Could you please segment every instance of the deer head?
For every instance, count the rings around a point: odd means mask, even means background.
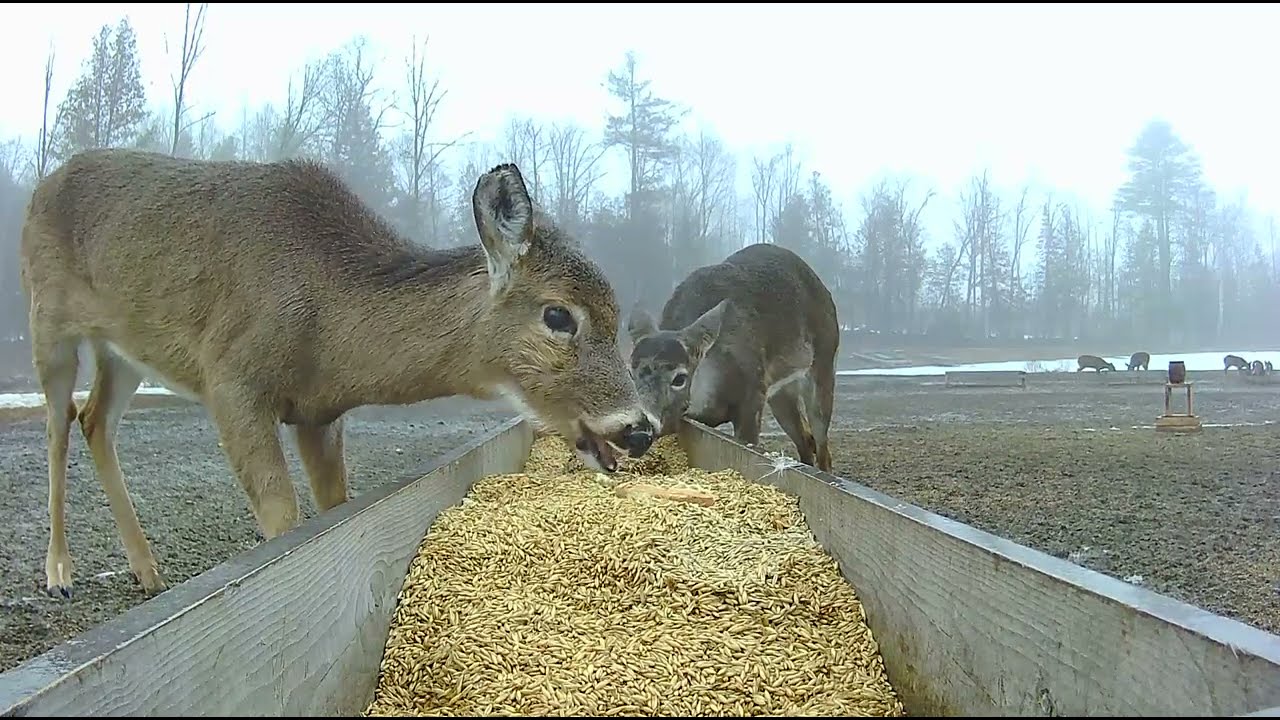
[[[654,426],[644,412],[616,339],[620,314],[612,286],[600,268],[543,213],[535,209],[518,168],[510,163],[495,167],[479,179],[473,193],[474,217],[487,260],[489,300],[477,342],[484,347],[489,387],[512,402],[535,425],[558,433],[573,443],[585,464],[611,472],[618,467],[613,447],[626,450],[633,458],[644,454],[652,443]]]
[[[700,362],[718,338],[726,315],[731,309],[731,300],[725,299],[705,312],[686,327],[678,330],[659,330],[652,316],[639,306],[633,309],[628,324],[628,332],[632,340],[631,369],[642,405],[657,427],[659,437],[674,432],[689,406],[693,376]]]

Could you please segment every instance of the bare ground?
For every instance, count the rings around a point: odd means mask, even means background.
[[[1199,435],[1167,436],[1150,429],[1163,404],[1161,385],[1111,385],[1063,375],[1031,379],[1028,389],[945,389],[938,378],[840,378],[833,449],[838,473],[939,513],[1274,632],[1280,632],[1280,400],[1280,384],[1251,385],[1208,372],[1196,375],[1196,411],[1209,426]],[[0,423],[0,564],[5,573],[0,592],[0,671],[6,670],[144,600],[131,578],[113,521],[81,438],[73,431],[69,480],[68,532],[78,588],[72,600],[47,598],[42,589],[47,526],[44,432],[42,420]],[[259,540],[245,496],[231,476],[204,410],[187,407],[132,410],[122,423],[119,453],[127,482],[165,578],[174,585],[250,547]],[[363,408],[350,416],[346,443],[353,494],[401,477],[501,424],[511,414],[504,406],[451,399],[405,408]],[[285,443],[305,515],[313,514],[309,492],[291,441]],[[793,452],[770,418],[766,428],[765,448]]]

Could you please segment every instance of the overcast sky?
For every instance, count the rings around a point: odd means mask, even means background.
[[[1209,181],[1224,195],[1244,191],[1259,212],[1280,214],[1280,139],[1280,98],[1274,82],[1280,10],[1266,5],[784,5],[377,5],[214,4],[208,10],[204,54],[193,72],[188,93],[197,112],[216,111],[226,130],[239,123],[242,107],[282,101],[288,76],[358,34],[366,34],[381,61],[379,81],[399,89],[412,34],[430,35],[429,60],[449,91],[439,116],[444,137],[468,130],[493,138],[511,113],[549,120],[571,119],[598,131],[610,106],[604,79],[632,48],[655,92],[692,108],[691,122],[715,130],[740,157],[792,140],[808,168],[822,172],[847,208],[883,172],[909,173],[941,193],[930,226],[950,232],[955,193],[972,173],[989,166],[995,181],[1010,193],[1025,180],[1052,186],[1061,196],[1077,196],[1104,212],[1117,185],[1126,179],[1125,153],[1146,121],[1161,116],[1199,152]],[[88,52],[97,29],[127,13],[136,28],[149,100],[171,103],[170,78],[181,39],[183,4],[110,3],[98,5],[2,5],[0,13],[6,31],[0,53],[0,139],[32,135],[39,127],[43,61],[51,44],[57,50],[55,98],[61,99]]]

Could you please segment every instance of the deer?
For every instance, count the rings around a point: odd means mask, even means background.
[[[1078,362],[1077,373],[1086,369],[1092,369],[1098,372],[1105,370],[1115,371],[1116,369],[1113,363],[1094,355],[1083,354],[1078,357]]]
[[[1127,364],[1127,370],[1130,371],[1140,368],[1145,371],[1149,369],[1150,358],[1150,354],[1144,351],[1140,351],[1133,354]]]
[[[189,160],[136,150],[100,149],[77,153],[38,184],[29,203],[21,238],[20,279],[29,304],[33,364],[46,402],[50,534],[46,560],[46,592],[71,598],[74,574],[64,519],[69,428],[77,419],[137,583],[151,595],[167,588],[131,500],[115,451],[118,426],[144,376],[205,407],[213,422],[231,472],[246,495],[261,538],[267,542],[296,527],[300,510],[278,434],[280,424],[291,429],[318,512],[329,511],[348,500],[343,421],[348,410],[367,405],[405,405],[453,395],[506,400],[539,431],[559,434],[592,469],[614,472],[621,452],[639,458],[652,443],[652,430],[618,343],[622,317],[612,286],[599,266],[532,201],[518,166],[501,163],[479,177],[471,197],[479,244],[435,250],[410,242],[358,198],[331,169],[307,159],[270,162]],[[89,344],[96,367],[89,398],[78,411],[72,397],[81,344]]]
[[[1223,360],[1224,364],[1224,376],[1233,367],[1242,372],[1249,368],[1249,363],[1241,356],[1233,354],[1229,354],[1224,356]]]
[[[808,264],[795,253],[774,244],[759,243],[734,252],[720,262],[695,269],[677,285],[665,303],[659,322],[637,301],[629,315],[628,332],[632,342],[631,367],[641,401],[660,437],[674,433],[685,416],[713,428],[732,421],[735,440],[749,446],[758,444],[765,404],[797,449],[800,461],[828,472],[833,468],[827,436],[833,413],[836,357],[840,340],[836,306],[828,289]]]

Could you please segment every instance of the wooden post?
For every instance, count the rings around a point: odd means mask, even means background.
[[[1157,431],[1176,432],[1199,432],[1202,428],[1202,424],[1199,418],[1194,415],[1193,408],[1193,383],[1187,382],[1165,382],[1164,387],[1164,411],[1162,416],[1156,420],[1155,427]],[[1186,413],[1172,413],[1171,402],[1172,392],[1175,388],[1186,390]]]

